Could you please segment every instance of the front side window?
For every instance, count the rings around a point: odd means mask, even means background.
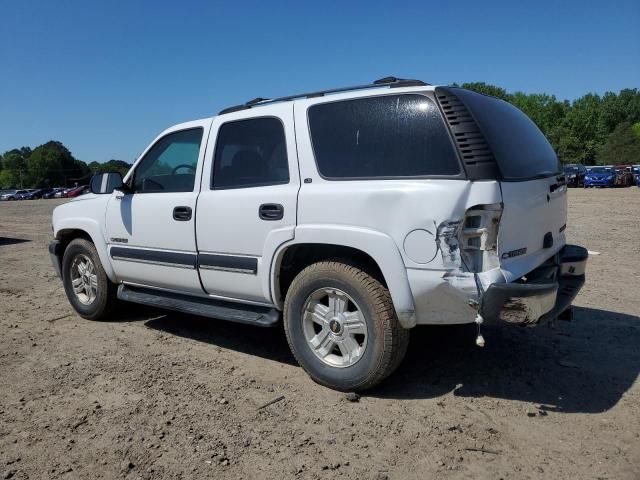
[[[395,178],[433,176],[455,176],[461,173],[459,162],[446,127],[435,103],[424,95],[404,94],[355,99],[314,105],[308,110],[309,124],[314,152],[319,172],[323,177],[333,179],[366,178]]]
[[[270,185],[285,184],[289,182],[289,175],[284,128],[282,123],[279,119],[271,117],[262,117],[225,123],[219,128],[216,144],[212,185],[213,189],[245,188]]]
[[[203,132],[203,128],[195,128],[171,133],[163,137],[154,144],[136,168],[133,185],[136,193],[149,193],[190,192],[194,190],[195,177]]]

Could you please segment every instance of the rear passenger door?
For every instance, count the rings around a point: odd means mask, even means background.
[[[198,252],[198,265],[201,281],[207,293],[214,297],[256,302],[262,304],[271,304],[269,277],[272,257],[277,247],[293,237],[296,223],[297,194],[300,187],[293,122],[293,104],[287,103],[268,105],[238,112],[220,115],[214,119],[208,145],[196,215],[196,233]]]

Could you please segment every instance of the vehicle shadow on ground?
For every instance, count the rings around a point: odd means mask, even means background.
[[[370,397],[408,399],[422,399],[437,398],[450,392],[463,397],[489,397],[535,403],[544,411],[598,413],[612,408],[635,381],[640,370],[640,318],[604,310],[576,307],[573,322],[558,322],[553,328],[545,326],[530,329],[506,326],[482,328],[487,345],[483,350],[475,346],[476,327],[472,325],[439,327],[427,326],[414,328],[406,358],[397,371],[379,387],[365,394]],[[263,328],[173,313],[144,322],[149,328],[256,356],[295,365],[295,361],[289,350],[282,328]]]
[[[291,365],[297,365],[290,351],[281,324],[274,328],[267,328],[236,323],[172,312],[164,316],[145,322],[145,326],[152,329],[233,350],[262,358],[273,360]]]
[[[0,237],[0,247],[28,242],[32,241],[28,239],[17,238],[7,237]]]
[[[127,302],[117,308],[107,317],[107,321],[113,323],[124,323],[145,322],[149,322],[175,314],[173,312],[145,305]]]
[[[482,328],[486,343],[484,350],[474,346],[475,326],[417,328],[413,331],[408,354],[398,371],[370,395],[387,398],[433,398],[452,391],[458,397],[490,397],[536,403],[542,410],[564,412],[598,413],[612,408],[635,382],[640,370],[640,317],[596,309],[575,307],[573,322],[558,322],[552,327],[523,328],[504,326]]]

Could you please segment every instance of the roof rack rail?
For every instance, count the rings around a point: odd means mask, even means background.
[[[325,95],[357,90],[382,87],[387,86],[391,88],[418,86],[427,86],[428,84],[420,80],[410,79],[405,79],[389,76],[374,81],[373,83],[348,87],[338,88],[314,92],[305,93],[269,99],[259,97],[242,104],[226,108],[220,111],[218,115],[249,109],[255,106],[259,106],[298,99],[320,97]]]

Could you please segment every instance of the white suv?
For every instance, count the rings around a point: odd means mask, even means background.
[[[53,263],[62,278],[69,301],[82,317],[102,320],[119,299],[215,318],[264,326],[278,325],[281,318],[293,355],[315,381],[338,390],[363,390],[378,384],[398,366],[406,351],[410,329],[417,325],[504,322],[526,326],[553,319],[565,312],[584,283],[587,253],[583,247],[564,245],[567,209],[565,181],[554,151],[536,125],[518,109],[501,100],[459,88],[431,86],[420,81],[389,77],[368,85],[273,99],[258,99],[224,110],[214,117],[176,125],[163,132],[137,160],[123,181],[119,174],[99,174],[92,179],[92,192],[56,208],[53,215],[54,241],[50,247]]]

